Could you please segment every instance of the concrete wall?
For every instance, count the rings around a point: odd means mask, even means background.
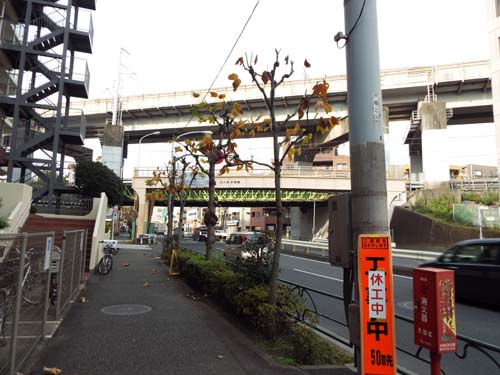
[[[408,209],[400,207],[395,207],[390,226],[394,231],[393,242],[396,242],[396,248],[405,249],[435,250],[440,251],[446,249],[456,242],[468,239],[479,238],[479,232],[478,228],[453,225],[437,221]],[[483,237],[487,238],[496,237],[500,237],[500,232],[483,229]]]
[[[2,207],[0,207],[0,216],[9,220],[9,226],[0,231],[0,233],[17,233],[19,229],[23,226],[29,214],[32,196],[32,187],[24,184],[16,183],[0,183],[0,196],[2,199]]]
[[[18,202],[22,201],[26,201],[30,202],[32,195],[32,190],[31,186],[19,183],[0,183],[0,196],[2,199],[2,207],[0,207],[0,216],[4,217],[8,217],[10,213],[16,206]]]
[[[91,254],[89,266],[89,269],[92,270],[96,267],[99,261],[103,255],[102,248],[102,244],[99,243],[100,240],[109,239],[109,236],[105,238],[105,226],[107,210],[108,203],[108,199],[105,193],[101,193],[101,197],[98,206],[94,231],[91,238],[92,244]]]

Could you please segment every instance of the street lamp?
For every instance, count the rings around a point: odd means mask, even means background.
[[[181,134],[174,137],[174,142],[177,142],[181,140],[181,138],[182,138],[189,135],[195,135],[199,137],[200,136],[207,135],[211,135],[214,133],[211,131],[203,131],[199,130],[201,131],[192,131],[184,133]],[[172,142],[171,153],[171,159],[175,158],[174,157],[174,145]]]
[[[141,167],[140,166],[140,159],[141,143],[143,139],[149,136],[154,135],[159,135],[160,133],[160,131],[155,131],[151,133],[149,133],[141,137],[139,141],[138,157],[137,160],[137,168]]]

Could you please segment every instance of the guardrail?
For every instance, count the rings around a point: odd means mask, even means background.
[[[313,255],[328,258],[328,242],[317,241],[311,242],[312,241],[290,240],[286,240],[282,240],[282,244],[291,247],[291,252],[301,252],[307,255]],[[439,256],[442,253],[435,252],[416,250],[409,250],[392,248],[393,257],[396,257],[423,261],[432,260]]]

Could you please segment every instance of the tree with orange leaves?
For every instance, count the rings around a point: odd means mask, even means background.
[[[187,193],[196,178],[199,174],[199,169],[188,160],[187,155],[172,158],[164,170],[156,169],[153,173],[153,177],[145,181],[147,186],[154,186],[161,185],[161,188],[147,194],[147,198],[150,203],[150,215],[149,222],[151,217],[152,209],[156,200],[165,200],[168,196],[168,209],[167,213],[168,217],[168,228],[166,237],[163,244],[163,250],[166,251],[175,248],[180,249],[180,235],[176,238],[172,235],[173,231],[173,218],[174,200],[179,201],[180,211],[181,213],[179,223],[179,227],[183,228],[183,217],[182,213],[184,209],[187,197]]]
[[[271,274],[269,303],[275,306],[277,298],[277,286],[280,256],[282,247],[283,225],[284,212],[281,191],[281,174],[283,163],[285,158],[292,160],[295,154],[301,155],[303,145],[311,143],[315,132],[326,133],[333,127],[339,124],[339,120],[334,116],[328,114],[333,110],[328,101],[327,94],[329,86],[326,81],[319,82],[314,85],[310,94],[303,95],[298,104],[291,113],[287,114],[283,119],[278,120],[276,114],[276,90],[288,79],[294,74],[294,64],[287,55],[283,60],[280,60],[280,52],[275,50],[275,60],[270,70],[258,71],[256,67],[257,59],[239,57],[235,64],[241,66],[250,76],[253,82],[262,94],[268,113],[264,119],[252,121],[247,125],[248,135],[253,136],[260,132],[269,132],[273,140],[273,158],[271,164],[252,160],[253,164],[265,166],[274,171],[275,183],[275,205],[277,212],[276,237],[274,249],[273,264]],[[242,81],[237,74],[232,73],[228,78],[233,81],[233,88],[236,92]],[[320,118],[312,120],[309,115],[312,110]],[[304,63],[304,68],[310,68],[310,64],[306,59]],[[279,70],[284,67],[286,71],[281,74]],[[284,141],[280,141],[279,137],[284,137]],[[285,151],[280,155],[283,146]]]
[[[237,146],[235,139],[239,137],[246,123],[242,118],[243,112],[242,106],[238,103],[228,103],[225,99],[225,94],[219,94],[211,91],[210,96],[216,101],[210,103],[204,100],[195,107],[192,112],[199,122],[213,125],[213,130],[206,134],[200,139],[194,140],[186,139],[182,141],[178,141],[179,145],[176,149],[176,152],[184,151],[193,158],[200,172],[208,176],[208,196],[207,211],[204,217],[204,223],[207,227],[206,258],[211,259],[215,240],[215,227],[218,221],[216,210],[217,201],[215,176],[216,172],[216,165],[221,164],[220,174],[228,173],[231,167],[250,169],[252,163],[240,161],[236,153]],[[193,97],[199,97],[199,94],[193,93]],[[228,157],[236,155],[233,160]]]

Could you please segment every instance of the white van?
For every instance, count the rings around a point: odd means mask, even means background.
[[[225,243],[223,256],[228,263],[238,263],[253,256],[265,256],[270,255],[269,245],[266,242],[265,233],[261,232],[235,232],[230,234]],[[252,246],[244,246],[249,242],[257,244],[251,251]],[[261,248],[257,246],[262,245]]]
[[[156,223],[154,227],[155,234],[159,235],[163,235],[165,232],[167,228],[166,224],[164,223]]]

